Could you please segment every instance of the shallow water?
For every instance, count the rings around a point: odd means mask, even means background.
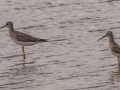
[[[120,1],[118,0],[1,0],[0,7],[0,26],[2,26],[8,21],[12,21],[16,30],[24,32],[40,38],[49,39],[49,42],[37,44],[29,47],[25,47],[25,51],[27,55],[25,62],[27,64],[23,64],[21,47],[13,43],[9,37],[8,30],[9,29],[5,28],[0,30],[0,36],[1,38],[0,45],[0,90],[120,90],[120,72],[117,67],[117,58],[110,54],[108,47],[108,37],[98,42],[97,40],[107,33],[105,32],[109,31],[113,31],[115,37],[116,42],[120,44],[119,39],[120,39],[119,35],[120,23]]]

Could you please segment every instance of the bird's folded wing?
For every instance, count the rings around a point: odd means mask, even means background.
[[[30,35],[24,33],[20,34],[20,33],[16,35],[16,37],[17,41],[28,42],[36,42],[40,40],[39,38],[36,38]]]
[[[114,45],[112,48],[112,49],[115,53],[120,54],[120,46],[118,45]]]

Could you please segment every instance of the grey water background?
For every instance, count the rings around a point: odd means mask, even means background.
[[[110,54],[108,47],[108,37],[98,42],[97,40],[107,33],[107,31],[112,31],[115,37],[115,41],[120,45],[120,0],[0,0],[0,27],[4,25],[8,21],[13,21],[15,30],[27,33],[36,37],[41,38],[49,39],[49,42],[45,43],[42,43],[27,47],[25,47],[25,51],[27,56],[25,62],[30,64],[23,65],[22,54],[21,47],[13,43],[9,36],[8,28],[4,28],[0,30],[0,90],[120,90],[120,72],[117,67],[117,58]]]

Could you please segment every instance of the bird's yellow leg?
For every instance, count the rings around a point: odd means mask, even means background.
[[[118,63],[118,67],[120,70],[120,57],[117,57]]]
[[[26,57],[24,50],[24,46],[22,47],[23,55],[24,60]]]
[[[120,69],[120,60],[118,60],[118,66]]]

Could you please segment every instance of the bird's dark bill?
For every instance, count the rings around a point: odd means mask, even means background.
[[[5,27],[7,26],[3,26],[1,27],[0,28],[0,29]]]
[[[0,28],[0,29],[5,27],[7,26],[3,26],[1,27]]]
[[[98,41],[106,37],[106,35],[102,37],[98,40]]]

